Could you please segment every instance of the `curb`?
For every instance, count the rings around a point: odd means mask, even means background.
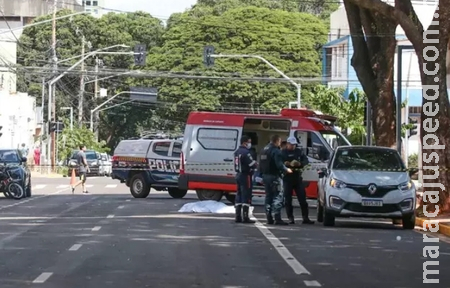
[[[439,224],[439,230],[437,233],[450,237],[450,226],[446,224],[440,223]],[[424,222],[426,221],[430,221],[431,223],[435,222],[439,222],[439,219],[433,220],[429,219],[425,219],[416,217],[416,226],[424,227],[423,226]]]

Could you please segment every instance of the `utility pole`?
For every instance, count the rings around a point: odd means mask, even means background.
[[[95,62],[95,72],[94,99],[95,105],[97,104],[98,90],[98,79],[99,65],[99,61],[98,57],[96,57]],[[96,111],[95,116],[95,123],[96,123],[94,131],[96,140],[98,141],[98,131],[99,115],[99,111]]]
[[[84,61],[82,61],[81,66],[81,68],[80,89],[78,103],[78,123],[80,127],[82,126],[83,116],[84,93],[85,87],[84,80],[84,69],[85,71]],[[85,41],[85,37],[83,34],[82,39],[82,52],[81,54],[83,58],[85,55],[85,45],[86,45]]]
[[[57,4],[57,0],[53,0],[53,8],[52,31],[52,43],[53,65],[53,74],[56,74],[57,70],[57,64],[56,41],[56,20]],[[53,171],[55,164],[55,158],[56,136],[54,130],[49,136],[49,155],[51,155],[51,167]],[[52,101],[51,102],[51,115],[49,115],[49,126],[52,119],[56,119],[56,112],[55,89],[53,89]]]

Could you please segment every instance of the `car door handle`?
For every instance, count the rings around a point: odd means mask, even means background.
[[[234,159],[226,158],[224,159],[223,160],[223,161],[228,162],[232,162],[233,160]]]

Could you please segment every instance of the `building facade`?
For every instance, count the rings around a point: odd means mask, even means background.
[[[108,12],[104,10],[105,4],[105,0],[82,0],[82,5],[84,6],[84,10],[89,13],[93,16],[96,17],[100,17],[104,14]]]

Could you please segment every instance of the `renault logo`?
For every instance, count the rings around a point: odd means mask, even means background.
[[[372,195],[377,191],[377,188],[375,184],[370,184],[368,188],[369,193]]]

